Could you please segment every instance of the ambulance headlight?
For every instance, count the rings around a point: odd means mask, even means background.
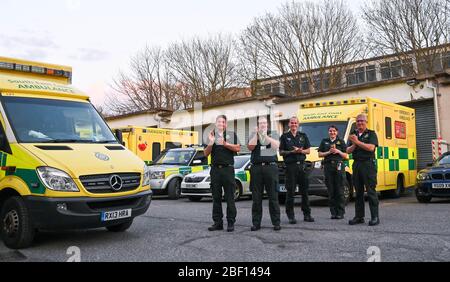
[[[79,190],[76,185],[72,178],[65,172],[51,167],[37,167],[37,172],[41,181],[48,189],[56,191],[73,192],[78,192]]]
[[[211,178],[209,175],[205,180],[205,182],[211,182]]]
[[[142,186],[146,186],[150,185],[150,181],[151,173],[150,169],[146,164],[144,167],[143,175],[143,179]]]
[[[151,179],[164,179],[165,177],[165,172],[163,171],[154,171],[156,172],[152,172],[151,175]]]

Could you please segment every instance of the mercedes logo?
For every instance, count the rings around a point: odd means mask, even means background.
[[[111,187],[114,191],[118,191],[121,190],[123,183],[123,181],[121,177],[117,175],[112,175],[109,181]]]

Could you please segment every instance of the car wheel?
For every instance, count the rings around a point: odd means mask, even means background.
[[[30,217],[29,212],[23,199],[17,195],[6,200],[3,204],[0,215],[0,220],[1,236],[5,245],[10,248],[17,249],[25,248],[31,245],[35,235],[35,230]]]
[[[130,228],[133,222],[133,219],[132,219],[128,221],[120,224],[108,226],[107,225],[106,229],[111,232],[123,232]]]
[[[203,197],[199,196],[188,196],[188,199],[193,202],[200,202]]]
[[[352,198],[352,192],[353,192],[351,187],[347,180],[344,180],[343,187],[344,198],[344,202],[345,204],[349,203]]]
[[[419,203],[427,203],[431,202],[432,196],[422,196],[416,195],[416,197]]]
[[[169,199],[174,200],[180,199],[179,198],[181,194],[181,183],[180,179],[176,178],[170,181],[168,185],[168,195]]]
[[[239,182],[237,181],[236,180],[235,185],[234,199],[235,201],[239,200],[242,195],[242,188]]]

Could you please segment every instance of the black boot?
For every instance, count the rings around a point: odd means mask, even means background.
[[[310,215],[304,215],[304,221],[307,222],[314,222],[315,221],[313,217]]]
[[[369,226],[374,226],[379,224],[380,222],[379,218],[377,217],[372,218],[369,222]]]
[[[227,232],[233,232],[234,230],[234,223],[229,222],[227,226]]]
[[[223,230],[223,224],[218,223],[214,223],[213,225],[208,228],[208,231],[216,231]]]
[[[365,222],[364,218],[360,218],[357,217],[353,218],[353,219],[349,221],[349,225],[363,224]]]

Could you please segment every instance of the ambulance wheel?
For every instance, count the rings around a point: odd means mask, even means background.
[[[13,196],[5,201],[1,210],[0,219],[1,236],[4,243],[7,247],[14,249],[20,249],[30,246],[33,241],[35,234],[35,230],[32,224],[29,212],[23,199],[18,196]]]
[[[133,219],[132,219],[128,221],[120,224],[108,226],[107,225],[106,229],[111,232],[123,232],[130,228],[133,222]]]
[[[174,200],[180,199],[179,198],[181,194],[181,180],[177,178],[175,178],[170,181],[168,185],[168,195],[169,199]]]
[[[188,199],[193,202],[200,202],[202,198],[202,196],[188,196]]]

